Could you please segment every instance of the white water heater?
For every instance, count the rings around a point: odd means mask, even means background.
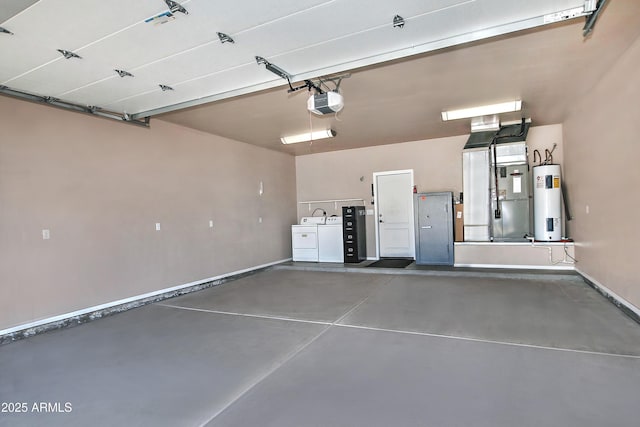
[[[560,165],[555,165],[554,164],[535,166],[533,169],[534,201],[534,236],[536,241],[560,241],[562,237],[561,216],[562,209],[561,172]]]

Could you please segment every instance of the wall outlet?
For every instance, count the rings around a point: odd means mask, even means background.
[[[161,223],[155,223],[155,229],[156,231],[160,231],[161,229]]]
[[[43,229],[42,232],[42,236],[43,240],[49,240],[50,238],[50,230],[48,229]]]

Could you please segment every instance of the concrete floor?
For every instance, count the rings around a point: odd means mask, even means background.
[[[481,273],[373,271],[313,271],[293,265],[273,269],[197,293],[182,296],[75,327],[47,333],[0,347],[0,426],[141,425],[172,426],[637,426],[640,422],[640,327],[574,275]],[[27,403],[27,413],[8,413],[10,403]],[[40,402],[50,403],[55,412],[36,412]]]

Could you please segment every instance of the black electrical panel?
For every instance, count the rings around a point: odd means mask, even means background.
[[[344,254],[344,263],[358,263],[366,260],[366,211],[364,206],[347,206],[342,208],[343,220]]]

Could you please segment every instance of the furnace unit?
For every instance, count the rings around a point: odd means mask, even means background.
[[[531,231],[530,222],[530,191],[529,166],[527,162],[527,148],[524,141],[506,144],[498,144],[491,150],[495,153],[490,154],[493,161],[491,183],[491,202],[492,236],[494,241],[524,241]]]
[[[531,233],[530,220],[530,186],[526,139],[530,123],[502,126],[498,131],[472,133],[463,151],[464,229],[465,241],[526,241],[525,236]]]

